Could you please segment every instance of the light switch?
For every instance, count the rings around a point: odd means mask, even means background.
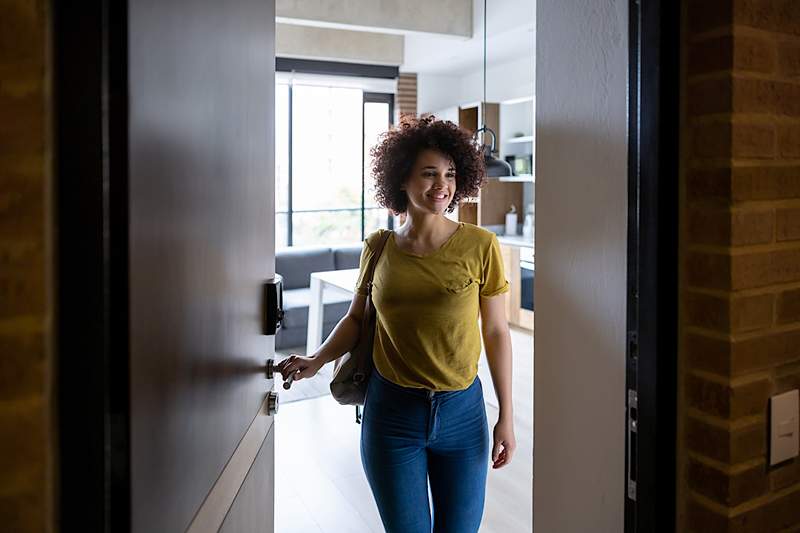
[[[798,410],[800,406],[800,392],[796,389],[770,398],[771,416],[770,465],[774,465],[792,458],[798,456]]]

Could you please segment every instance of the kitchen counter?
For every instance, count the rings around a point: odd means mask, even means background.
[[[512,246],[533,248],[534,244],[533,237],[524,237],[520,235],[513,236],[497,235],[498,243]]]

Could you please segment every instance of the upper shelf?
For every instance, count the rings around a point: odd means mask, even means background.
[[[533,140],[533,136],[529,135],[527,136],[513,137],[506,140],[507,143],[521,143],[532,142]]]
[[[531,174],[525,174],[521,175],[509,176],[494,178],[502,182],[529,182],[534,183],[536,178]]]

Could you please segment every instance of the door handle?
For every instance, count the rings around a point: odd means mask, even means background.
[[[275,364],[273,359],[267,359],[265,367],[265,371],[266,379],[273,379],[274,377]],[[293,381],[295,377],[295,373],[289,375],[283,383],[283,388],[288,390],[290,388]]]

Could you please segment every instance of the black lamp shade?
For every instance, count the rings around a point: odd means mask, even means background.
[[[484,158],[487,177],[502,177],[513,176],[513,169],[507,161],[495,158],[490,155],[485,155]]]

